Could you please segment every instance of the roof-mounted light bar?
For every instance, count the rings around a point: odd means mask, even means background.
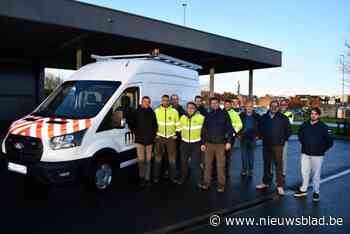
[[[96,60],[97,61],[106,61],[114,59],[136,59],[141,58],[152,59],[170,64],[171,64],[191,69],[196,70],[202,69],[202,66],[192,63],[179,59],[163,54],[159,53],[158,49],[156,49],[151,52],[153,53],[143,54],[137,54],[123,55],[103,56],[96,55],[92,54],[91,58]]]

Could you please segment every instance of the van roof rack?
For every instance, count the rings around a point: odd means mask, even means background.
[[[100,61],[106,61],[116,59],[136,59],[143,58],[152,59],[163,62],[183,67],[191,69],[196,70],[202,69],[202,66],[192,63],[179,59],[163,54],[157,53],[156,53],[147,53],[143,54],[137,54],[121,55],[103,56],[92,54],[90,58],[94,59],[99,62]]]

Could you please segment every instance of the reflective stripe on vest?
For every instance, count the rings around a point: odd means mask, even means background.
[[[164,108],[163,106],[159,106],[155,111],[158,127],[157,135],[163,137],[168,138],[176,135],[176,131],[179,131],[180,129],[179,115],[175,108],[170,107]]]

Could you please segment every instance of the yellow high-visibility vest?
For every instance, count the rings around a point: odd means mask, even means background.
[[[166,108],[162,106],[161,106],[154,110],[155,111],[158,127],[157,135],[163,137],[168,138],[172,137],[176,135],[176,131],[180,131],[180,127],[179,116],[178,112],[173,108],[170,106]]]
[[[243,125],[241,119],[239,115],[235,110],[231,109],[232,110],[227,111],[230,117],[232,125],[236,133],[237,133],[242,129]]]
[[[291,125],[293,123],[294,119],[294,113],[290,111],[286,111],[282,113],[289,119]]]
[[[204,116],[198,112],[196,113],[190,117],[186,115],[182,115],[180,119],[180,123],[181,135],[182,140],[189,143],[199,142],[201,139],[201,131],[204,121]]]

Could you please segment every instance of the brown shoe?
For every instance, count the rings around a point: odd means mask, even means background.
[[[205,190],[205,191],[209,189],[209,186],[208,185],[203,183],[199,183],[198,186],[201,190]]]
[[[217,190],[218,193],[223,193],[225,190],[225,188],[223,187],[219,187]]]

